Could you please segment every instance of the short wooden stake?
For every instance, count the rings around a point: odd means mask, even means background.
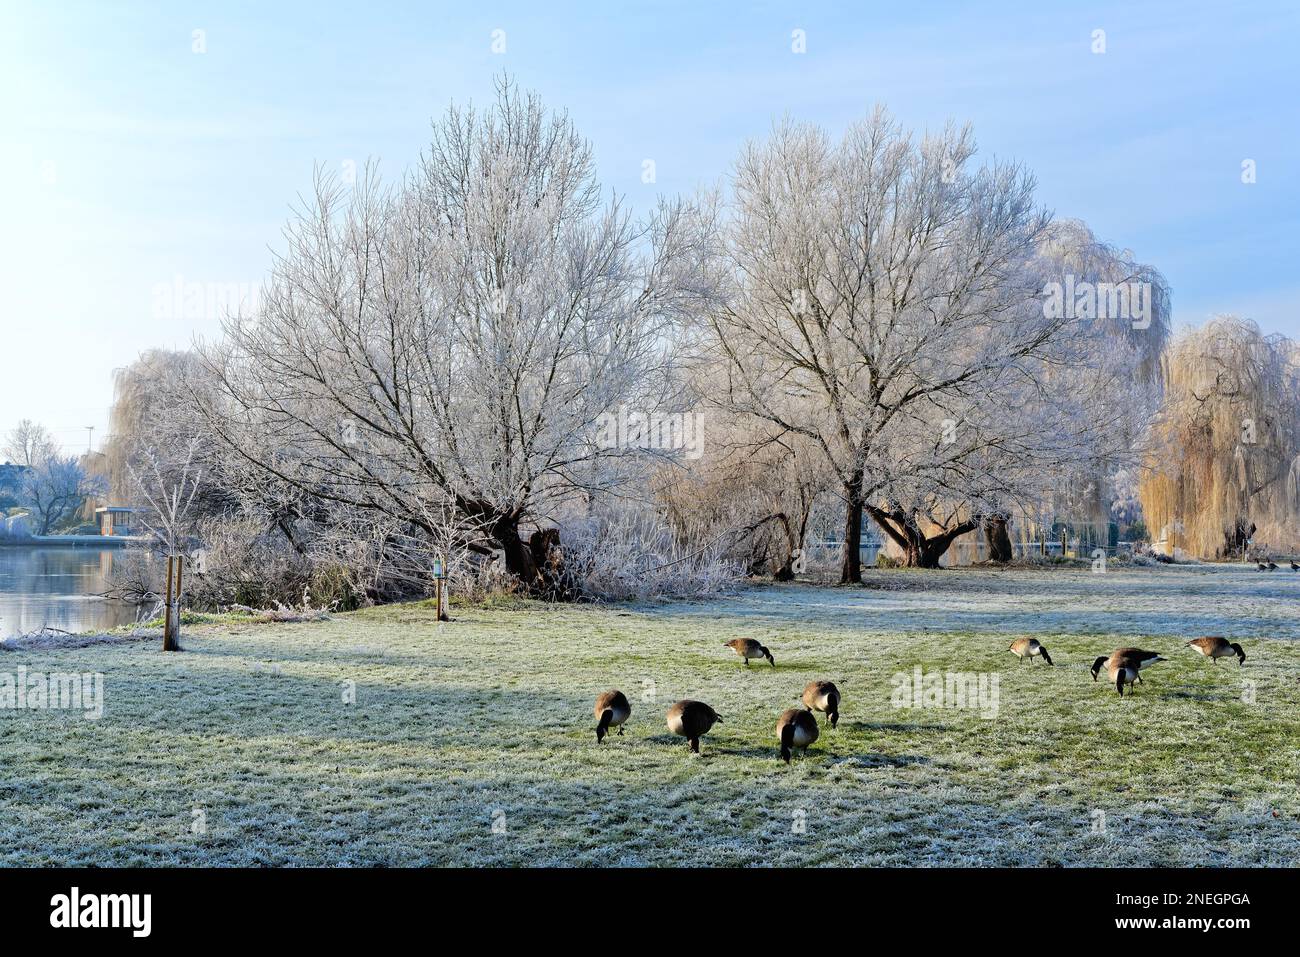
[[[436,581],[436,609],[438,621],[449,621],[450,619],[445,607],[444,600],[444,579],[440,577]]]
[[[164,634],[163,651],[179,651],[180,609],[183,558],[179,556],[168,556],[167,562],[164,617]]]

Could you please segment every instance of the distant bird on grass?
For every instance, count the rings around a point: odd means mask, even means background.
[[[630,716],[631,710],[629,701],[621,691],[613,689],[599,695],[594,705],[594,715],[598,720],[596,732],[598,742],[602,742],[611,727],[618,727],[618,735],[624,734],[622,726]]]
[[[754,639],[748,638],[737,638],[726,642],[725,646],[730,648],[743,659],[747,668],[751,659],[766,659],[775,668],[775,663],[774,659],[768,648],[764,646]]]
[[[1047,649],[1035,638],[1021,638],[1016,640],[1009,646],[1009,650],[1020,658],[1022,664],[1025,659],[1041,656],[1049,666],[1053,664]]]
[[[828,681],[815,680],[809,683],[805,688],[802,695],[802,702],[809,710],[825,712],[832,727],[837,727],[839,714],[840,694],[835,684]]]
[[[1234,655],[1238,658],[1239,666],[1246,660],[1246,656],[1239,643],[1229,643],[1225,638],[1217,636],[1206,636],[1189,641],[1187,644],[1204,656],[1213,660],[1216,665],[1219,658],[1229,657]]]
[[[781,714],[776,725],[776,729],[780,744],[780,757],[789,765],[793,748],[801,748],[806,755],[806,748],[816,741],[819,735],[819,729],[815,718],[810,710],[800,709],[788,709]]]
[[[679,701],[669,708],[666,721],[668,729],[674,734],[687,738],[692,752],[699,753],[699,739],[709,731],[715,723],[722,722],[722,718],[708,704],[688,699]]]
[[[1107,666],[1110,661],[1122,659],[1131,659],[1137,667],[1139,673],[1136,678],[1137,683],[1142,681],[1140,674],[1141,669],[1145,668],[1155,663],[1168,660],[1156,652],[1133,648],[1121,648],[1115,650],[1111,655],[1098,657],[1093,664],[1091,670],[1094,682],[1098,679],[1098,674],[1103,666]]]

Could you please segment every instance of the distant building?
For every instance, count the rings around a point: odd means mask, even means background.
[[[130,536],[140,534],[141,528],[137,516],[140,510],[136,508],[127,506],[107,506],[95,508],[95,515],[99,525],[101,536]]]
[[[30,517],[25,513],[20,513],[6,518],[0,513],[0,539],[26,539],[31,537]]]

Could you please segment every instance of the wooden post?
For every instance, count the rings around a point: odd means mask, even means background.
[[[179,637],[181,621],[182,582],[184,559],[183,555],[177,555],[176,559],[175,572],[175,587],[173,593],[173,600],[175,608],[175,623],[174,632],[177,642]]]
[[[168,556],[167,563],[164,617],[164,634],[163,651],[179,651],[180,607],[183,558],[179,556]]]
[[[436,606],[436,621],[450,621],[444,602],[444,584],[446,577],[446,571],[444,561],[440,558],[435,558],[433,565],[433,575],[435,582]]]
[[[173,642],[171,611],[171,602],[173,578],[173,569],[174,557],[169,555],[166,561],[166,575],[164,609],[164,634],[163,647],[164,651],[172,650]]]

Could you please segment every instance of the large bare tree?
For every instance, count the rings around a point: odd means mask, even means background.
[[[835,475],[846,505],[841,582],[860,581],[860,532],[864,509],[881,497],[906,511],[929,495],[920,487],[900,502],[900,485],[954,480],[953,469],[987,472],[976,460],[1011,441],[1005,429],[993,436],[970,426],[970,417],[1002,404],[1045,363],[1058,361],[1071,321],[1044,311],[1035,253],[1050,220],[1033,202],[1033,177],[1012,163],[970,168],[974,145],[969,129],[950,128],[918,139],[907,133],[881,108],[834,142],[819,128],[787,121],[778,125],[767,142],[748,145],[737,163],[728,244],[733,266],[721,305],[711,311],[712,346],[726,371],[722,392],[731,407],[814,442]],[[950,419],[971,438],[954,450],[945,439]]]
[[[650,402],[666,358],[665,332],[701,294],[703,252],[690,206],[664,203],[643,223],[633,222],[616,198],[602,199],[590,149],[566,114],[554,114],[503,80],[495,103],[485,111],[452,109],[433,128],[432,142],[418,169],[400,185],[385,187],[370,168],[352,188],[321,175],[312,198],[285,229],[289,247],[278,260],[257,314],[227,321],[223,340],[200,351],[218,389],[202,406],[212,432],[252,470],[320,501],[395,520],[436,537],[449,509],[472,524],[471,549],[502,552],[508,569],[531,588],[541,584],[538,557],[522,531],[576,489],[598,490],[618,481],[618,450],[603,449],[593,438],[601,414],[623,403]]]
[[[42,425],[31,420],[24,419],[8,433],[0,453],[11,463],[29,468],[34,467],[47,459],[57,456],[58,446],[49,430]]]
[[[1078,220],[1054,221],[1044,232],[1028,269],[1042,281],[1042,309],[1067,323],[1041,353],[1006,364],[992,389],[935,392],[909,412],[910,429],[894,431],[889,443],[878,443],[872,472],[889,477],[866,510],[903,552],[908,564],[933,568],[955,539],[983,526],[994,561],[1013,557],[1008,525],[1012,515],[1051,513],[1104,521],[1110,510],[1107,495],[1117,472],[1139,465],[1144,439],[1160,396],[1160,361],[1169,329],[1169,293],[1163,276],[1151,266],[1135,262],[1132,253],[1104,245]],[[1054,299],[1069,290],[1069,308]]]

